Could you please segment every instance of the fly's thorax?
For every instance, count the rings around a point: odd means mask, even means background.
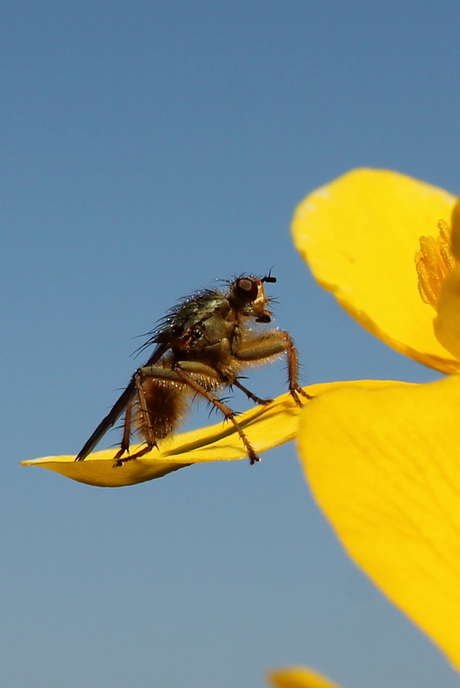
[[[226,339],[232,340],[234,330],[237,323],[237,319],[233,310],[229,302],[226,300],[215,311],[212,315],[201,323],[202,331],[202,341],[205,346],[215,345]]]
[[[175,362],[182,360],[218,360],[227,356],[237,323],[230,305],[226,302],[228,306],[224,309],[218,308],[215,312],[205,319],[195,324],[186,338],[184,337],[178,345],[172,346],[173,357]]]

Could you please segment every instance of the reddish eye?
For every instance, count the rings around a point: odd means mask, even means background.
[[[236,285],[237,290],[246,298],[249,300],[256,300],[258,293],[258,287],[257,282],[249,278],[241,278],[237,280]]]

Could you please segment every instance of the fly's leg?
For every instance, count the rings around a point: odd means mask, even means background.
[[[272,402],[274,399],[266,398],[260,398],[254,394],[244,386],[237,380],[233,380],[232,385],[237,387],[246,394],[248,398],[257,403],[261,405],[266,405]]]
[[[152,450],[156,445],[156,444],[151,445],[150,443],[147,443],[146,446],[134,453],[124,457],[120,458],[124,452],[124,449],[120,449],[115,456],[115,463],[113,464],[113,468],[118,468],[122,466],[129,461],[139,458]]]
[[[131,431],[132,413],[132,402],[130,401],[127,405],[124,418],[123,429],[123,434],[122,439],[120,445],[120,449],[115,456],[116,462],[115,467],[122,465],[118,460],[124,453],[129,451]]]
[[[312,399],[313,397],[304,391],[302,387],[298,384],[298,359],[297,352],[292,337],[286,331],[276,331],[263,334],[259,337],[254,337],[244,342],[242,346],[234,352],[234,356],[243,363],[257,362],[278,355],[282,353],[286,353],[288,366],[288,379],[289,391],[295,402],[298,406],[302,406],[300,395],[307,399]]]
[[[289,390],[294,400],[298,406],[302,406],[299,396],[300,395],[307,399],[312,399],[313,397],[304,391],[302,387],[298,383],[298,354],[292,338],[286,331],[278,334],[283,334],[286,342],[287,348],[286,347],[288,366]]]
[[[192,376],[185,372],[178,366],[175,366],[174,371],[181,380],[182,380],[199,394],[205,398],[217,408],[221,411],[225,418],[232,423],[240,438],[248,454],[251,465],[261,460],[257,455],[237,420],[236,421],[235,413],[232,409],[222,402],[204,387],[195,380]]]
[[[132,416],[132,401],[127,406],[125,414],[123,435],[121,443],[120,449],[115,456],[114,468],[120,467],[129,461],[140,457],[147,453],[156,446],[156,442],[147,407],[144,390],[142,383],[142,376],[141,371],[137,371],[133,377],[136,389],[140,411],[142,416],[147,437],[146,446],[142,448],[133,454],[123,457],[124,453],[129,451]]]

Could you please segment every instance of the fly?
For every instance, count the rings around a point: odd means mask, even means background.
[[[311,398],[298,383],[298,355],[291,336],[287,331],[269,330],[257,332],[250,329],[251,322],[267,324],[271,322],[272,312],[266,308],[270,301],[265,292],[264,283],[275,283],[277,279],[270,275],[260,278],[246,274],[228,282],[227,291],[211,289],[202,290],[182,300],[169,311],[156,330],[152,331],[141,350],[151,345],[156,346],[146,364],[135,371],[129,383],[108,414],[100,423],[77,455],[75,461],[83,461],[123,413],[123,433],[120,448],[115,455],[114,467],[122,466],[126,462],[140,457],[158,446],[157,442],[171,436],[184,416],[194,396],[202,397],[219,410],[228,421],[232,423],[246,450],[251,464],[256,463],[259,459],[238,421],[235,412],[215,394],[221,389],[236,387],[244,392],[255,403],[265,405],[273,400],[258,397],[240,382],[241,372],[248,366],[265,363],[284,353],[287,359],[289,392],[298,406],[303,406],[300,397]],[[135,431],[143,441],[144,446],[133,454],[129,454],[130,440]]]

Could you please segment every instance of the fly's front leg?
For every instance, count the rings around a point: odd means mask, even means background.
[[[294,400],[298,406],[302,406],[299,396],[300,395],[307,399],[313,399],[313,397],[304,391],[302,387],[298,383],[298,354],[292,338],[287,332],[279,332],[279,334],[284,336],[286,344],[286,349],[288,365],[289,390]]]
[[[297,352],[292,337],[286,331],[277,331],[264,334],[257,338],[255,337],[247,340],[234,353],[235,358],[244,363],[259,362],[282,353],[286,353],[288,366],[288,378],[289,390],[295,402],[298,406],[302,406],[300,396],[310,399],[314,398],[304,391],[302,387],[298,384],[298,359]]]

